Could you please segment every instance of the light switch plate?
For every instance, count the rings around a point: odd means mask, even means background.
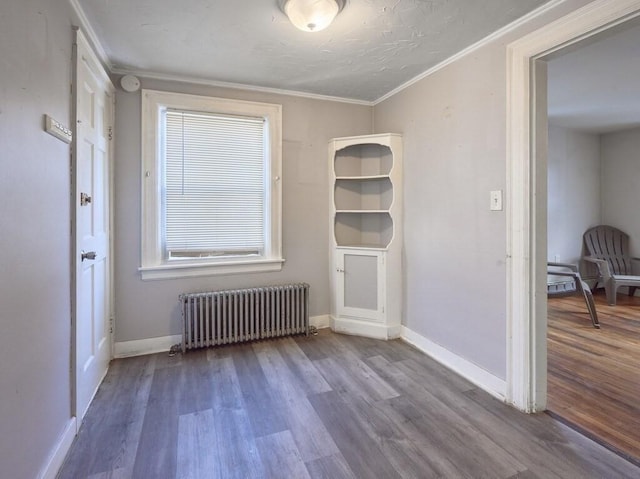
[[[70,129],[66,127],[56,120],[49,115],[45,114],[45,131],[55,137],[66,143],[70,143],[72,140],[72,133]]]
[[[502,190],[495,190],[490,192],[490,211],[503,211],[503,201]]]

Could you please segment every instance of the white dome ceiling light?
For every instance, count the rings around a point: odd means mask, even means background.
[[[303,31],[310,32],[316,32],[324,29],[330,25],[336,16],[344,6],[346,0],[284,0],[281,4],[284,12],[295,27]]]

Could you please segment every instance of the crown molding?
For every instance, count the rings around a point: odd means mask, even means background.
[[[377,99],[371,103],[375,106],[384,101],[408,88],[414,84],[473,52],[520,27],[535,18],[544,14],[562,3],[566,0],[552,0],[496,31],[492,33],[475,43],[446,59],[406,82]]]
[[[77,16],[79,20],[80,24],[79,26],[89,41],[101,63],[110,71],[112,70],[112,64],[97,35],[90,23],[83,9],[77,0],[69,0],[69,3]]]
[[[112,74],[123,75],[129,74],[145,78],[168,81],[173,81],[224,88],[292,96],[316,100],[336,102],[373,107],[408,88],[414,84],[514,30],[563,3],[566,0],[552,0],[507,25],[423,72],[375,100],[371,101],[325,95],[299,91],[237,83],[212,80],[204,78],[185,75],[171,74],[142,70],[117,68],[111,62],[98,37],[77,0],[69,0],[70,4],[79,18],[81,27],[96,51],[97,56]]]
[[[373,102],[369,101],[332,96],[291,90],[237,83],[212,80],[199,77],[194,77],[183,75],[170,74],[148,71],[131,69],[111,68],[110,70],[112,74],[123,75],[133,75],[144,78],[167,81],[172,81],[224,88],[275,94],[292,96],[316,100],[338,102],[366,106],[373,106]]]

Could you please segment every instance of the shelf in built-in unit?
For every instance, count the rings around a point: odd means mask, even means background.
[[[345,245],[351,246],[360,245],[365,245],[372,247],[386,248],[390,243],[393,237],[393,222],[388,211],[372,211],[350,210],[348,211],[337,211],[334,220],[334,232],[336,244],[339,247]]]
[[[362,249],[369,250],[375,250],[384,251],[388,249],[386,246],[382,246],[377,244],[368,244],[361,243],[357,244],[341,244],[337,247],[343,249],[347,249],[362,250]]]
[[[347,146],[336,151],[333,160],[333,169],[337,177],[364,177],[384,175],[390,174],[392,168],[393,160],[392,152],[389,146],[373,143],[362,143]]]
[[[382,211],[387,210],[391,207],[394,198],[393,191],[393,186],[389,177],[379,177],[377,178],[370,178],[365,181],[346,179],[336,179],[334,187],[334,202],[336,210],[345,211],[354,211],[358,210],[375,211]]]
[[[337,175],[336,180],[351,180],[358,181],[377,180],[389,178],[389,175],[382,174],[384,175],[379,175],[357,176],[338,176]]]
[[[363,214],[372,213],[388,213],[388,210],[367,210],[357,209],[354,209],[350,210],[336,210],[336,213],[352,213],[356,214],[365,213]]]
[[[402,228],[402,144],[400,134],[377,134],[357,137],[338,138],[331,141],[329,153],[331,230],[331,256],[332,326],[335,331],[386,339],[398,337],[400,333],[401,304]]]

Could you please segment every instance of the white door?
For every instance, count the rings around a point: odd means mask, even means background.
[[[384,252],[373,250],[359,250],[337,249],[337,316],[372,321],[384,321],[384,316]]]
[[[76,43],[77,49],[75,86],[76,110],[76,132],[74,140],[74,159],[73,163],[74,191],[75,282],[74,307],[75,399],[74,413],[79,425],[97,389],[106,373],[111,355],[110,319],[111,315],[110,220],[110,140],[112,136],[113,101],[113,86],[79,30]]]

